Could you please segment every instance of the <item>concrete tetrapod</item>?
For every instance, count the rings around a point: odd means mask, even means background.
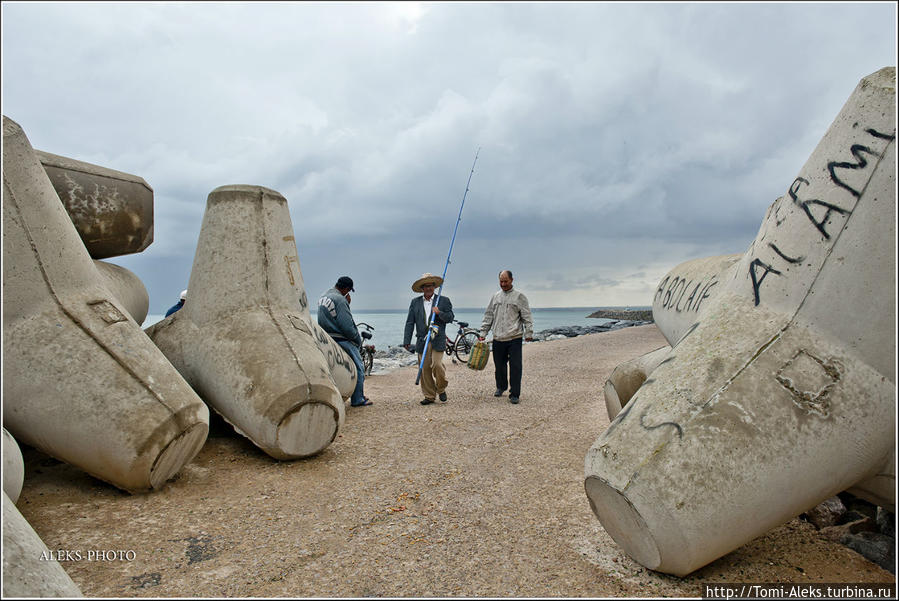
[[[345,407],[326,358],[318,346],[316,331],[311,322],[286,199],[277,192],[260,186],[232,185],[217,188],[209,194],[188,288],[189,295],[183,308],[145,331],[200,395],[238,431],[276,459],[292,459],[319,453],[333,441],[345,418]],[[355,367],[342,350],[340,359],[351,368],[355,386]]]
[[[716,284],[734,279],[737,263],[743,255],[729,255],[688,261],[677,266],[662,279],[656,291],[653,307],[653,316],[659,317],[656,323],[663,335],[675,345],[691,327],[702,320],[703,310],[699,305],[705,302],[705,307],[713,306],[715,302],[710,302],[721,287]],[[614,419],[661,362],[665,360],[672,347],[664,347],[617,366],[604,385],[604,394],[609,420]],[[847,491],[879,505],[889,505],[893,503],[890,490],[895,480],[895,465],[892,459],[874,478],[856,484]]]
[[[39,597],[81,598],[83,594],[63,569],[59,562],[18,510],[4,491],[2,503],[2,565],[3,581],[2,592],[4,598]]]
[[[895,454],[895,350],[892,325],[895,318],[895,68],[886,68],[862,80],[783,197],[770,206],[757,237],[697,322],[684,333],[667,357],[590,449],[585,459],[585,488],[591,507],[613,539],[638,562],[656,571],[685,575],[859,482],[883,480],[884,485],[870,495],[892,510],[895,478],[888,473]],[[849,314],[869,315],[872,319],[846,319]]]
[[[208,434],[208,409],[109,292],[19,125],[3,116],[3,424],[19,440],[125,490],[133,492],[159,488],[197,454]]]
[[[20,449],[17,443],[11,434],[3,427],[2,469],[3,490],[13,502],[17,501],[22,489],[24,481],[24,460]]]

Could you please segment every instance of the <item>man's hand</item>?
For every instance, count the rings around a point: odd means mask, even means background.
[[[437,306],[433,306],[432,311],[435,315],[437,315],[441,312],[440,311]]]
[[[531,342],[534,340],[533,337],[532,337],[525,338],[526,341]]]

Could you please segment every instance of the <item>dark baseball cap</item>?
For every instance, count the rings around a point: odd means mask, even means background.
[[[353,281],[350,277],[346,276],[341,276],[337,281],[335,286],[336,288],[345,289],[347,288],[354,292],[354,285]]]

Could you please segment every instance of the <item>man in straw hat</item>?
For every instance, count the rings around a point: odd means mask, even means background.
[[[443,284],[443,279],[430,273],[426,273],[412,284],[412,292],[423,293],[411,301],[405,326],[403,346],[411,352],[411,338],[414,329],[416,333],[415,349],[420,365],[428,330],[427,325],[429,317],[433,312],[432,331],[422,370],[420,381],[424,396],[421,405],[433,404],[438,397],[443,403],[447,401],[446,389],[447,385],[446,373],[442,361],[446,348],[445,326],[454,320],[451,300],[441,294],[435,307],[434,298],[435,288]]]

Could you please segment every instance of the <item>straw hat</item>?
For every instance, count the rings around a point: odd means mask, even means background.
[[[443,280],[440,276],[436,276],[430,273],[426,272],[417,280],[412,284],[412,292],[422,292],[422,286],[426,284],[434,284],[436,288],[436,286],[442,286]]]

